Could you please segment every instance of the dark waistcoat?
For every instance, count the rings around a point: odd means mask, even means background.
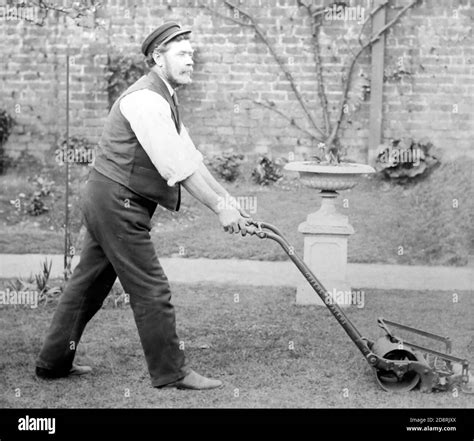
[[[167,87],[161,78],[155,72],[151,71],[148,75],[142,77],[127,89],[114,103],[107,118],[101,138],[97,147],[94,166],[97,171],[116,182],[120,183],[132,191],[145,198],[159,204],[172,211],[178,211],[180,204],[180,184],[178,183],[172,187],[168,186],[166,180],[162,177],[137,139],[128,121],[122,114],[119,107],[121,99],[132,92],[144,89],[149,89],[159,94],[170,104],[172,116],[177,132],[180,133],[177,110]],[[156,130],[160,130],[159,125]]]

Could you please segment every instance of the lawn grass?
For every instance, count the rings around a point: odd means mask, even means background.
[[[294,305],[295,293],[293,289],[213,285],[177,285],[173,287],[173,301],[176,307],[178,332],[191,366],[199,372],[222,379],[224,383],[223,389],[203,392],[152,389],[131,311],[128,307],[102,309],[89,325],[79,346],[77,360],[94,365],[94,372],[90,376],[49,381],[37,379],[34,375],[34,362],[54,310],[54,303],[36,309],[5,307],[0,310],[1,335],[0,380],[0,408],[77,407],[124,408],[359,408],[474,408],[472,396],[448,393],[424,394],[418,391],[401,394],[383,392],[376,383],[370,367],[326,308]],[[365,290],[365,308],[351,308],[346,312],[365,336],[374,339],[383,334],[376,324],[376,317],[383,316],[452,337],[455,353],[468,357],[472,363],[474,346],[472,314],[474,310],[473,293],[459,292],[459,303],[452,303],[452,293],[441,292],[379,291]],[[239,294],[239,302],[235,302],[235,294]],[[291,341],[295,350],[289,350]]]
[[[473,159],[459,159],[451,163],[445,163],[419,184],[408,187],[388,184],[375,177],[365,179],[354,189],[342,192],[337,202],[340,211],[348,215],[356,233],[349,238],[348,262],[371,263],[466,266],[469,254],[474,254],[474,193],[472,175]],[[218,223],[216,216],[183,191],[182,210],[174,214],[158,207],[153,220],[152,238],[160,257],[180,255],[184,257],[229,258],[264,260],[286,260],[287,256],[275,244],[254,238],[243,238],[224,233]],[[275,224],[285,233],[292,244],[301,252],[304,241],[297,228],[310,212],[316,211],[320,204],[319,192],[299,186],[298,179],[288,175],[280,186],[261,187],[242,179],[226,186],[233,195],[256,202],[256,211],[251,217]],[[0,237],[0,253],[62,253],[64,240],[61,227],[63,207],[62,194],[57,194],[53,202],[55,209],[46,215],[35,218],[24,218],[4,223]],[[85,182],[83,166],[76,176],[77,183],[72,200],[74,207],[73,217],[78,226],[80,186]],[[4,217],[11,210],[5,194],[3,200]],[[76,241],[76,249],[80,250],[81,243]]]

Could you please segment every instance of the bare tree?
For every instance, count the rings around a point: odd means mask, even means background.
[[[320,31],[323,24],[323,17],[333,5],[342,8],[348,7],[345,2],[336,1],[327,6],[314,6],[311,1],[297,0],[297,7],[304,9],[310,19],[314,62],[316,78],[318,86],[318,96],[322,111],[322,122],[320,123],[316,120],[302,94],[299,89],[297,82],[286,62],[266,36],[265,30],[259,23],[257,19],[239,5],[227,0],[223,0],[223,5],[232,13],[228,15],[201,2],[201,6],[215,15],[244,27],[252,29],[261,41],[263,42],[285,76],[308,122],[307,126],[300,125],[294,117],[288,115],[276,106],[275,102],[268,100],[251,100],[256,104],[272,111],[284,118],[292,125],[318,143],[322,153],[323,159],[330,163],[339,163],[341,154],[338,136],[347,106],[349,94],[351,88],[354,69],[361,55],[375,43],[392,27],[397,23],[403,14],[420,1],[414,0],[401,9],[392,20],[377,32],[366,37],[364,42],[362,36],[367,25],[380,9],[388,6],[389,0],[384,1],[372,10],[362,24],[358,37],[359,48],[349,59],[343,76],[342,93],[335,116],[330,114],[322,71],[320,39]]]

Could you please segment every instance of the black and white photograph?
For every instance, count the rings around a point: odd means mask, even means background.
[[[0,440],[232,440],[474,440],[474,4],[469,0],[0,0]]]

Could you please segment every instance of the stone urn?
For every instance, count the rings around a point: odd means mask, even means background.
[[[323,284],[331,296],[331,300],[342,306],[356,305],[360,307],[361,297],[363,302],[363,293],[359,293],[352,290],[347,279],[347,238],[355,232],[350,224],[347,216],[337,211],[335,203],[339,191],[353,188],[363,176],[375,172],[370,165],[355,163],[344,163],[332,165],[325,165],[310,161],[290,162],[285,166],[285,170],[298,172],[302,183],[306,186],[320,191],[322,199],[320,210],[308,215],[306,221],[300,224],[298,229],[304,236],[304,260],[316,276]],[[314,304],[323,305],[323,303],[306,281],[302,281],[297,288],[296,302],[300,304]]]

